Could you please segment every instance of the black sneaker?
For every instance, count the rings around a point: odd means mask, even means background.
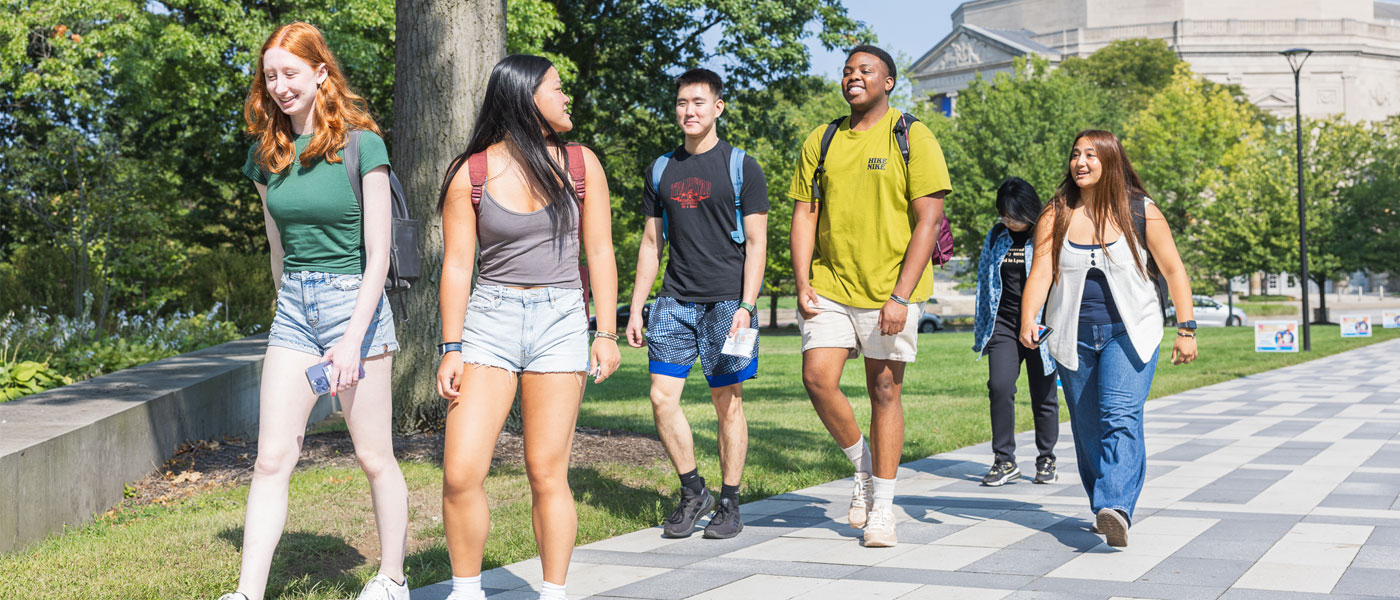
[[[710,513],[715,503],[714,497],[709,493],[708,489],[704,489],[698,494],[682,486],[680,501],[677,507],[667,519],[664,525],[663,537],[672,538],[683,538],[691,535],[696,524],[702,517]]]
[[[990,487],[998,487],[1008,482],[1013,482],[1022,474],[1015,462],[997,460],[982,480],[982,485]]]
[[[704,537],[708,539],[730,539],[742,531],[743,527],[738,504],[735,500],[722,496],[714,513],[704,531]]]
[[[1034,479],[1034,483],[1039,484],[1055,483],[1058,479],[1055,460],[1053,457],[1040,457],[1036,463],[1036,474]]]

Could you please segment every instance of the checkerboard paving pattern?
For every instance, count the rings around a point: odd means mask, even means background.
[[[986,489],[978,484],[993,454],[988,443],[909,462],[900,468],[897,504],[899,546],[866,550],[844,519],[852,481],[836,481],[743,505],[746,530],[732,540],[663,539],[657,527],[582,546],[575,552],[568,582],[570,597],[657,599],[1062,599],[1276,599],[1400,597],[1400,341],[1394,341],[1154,400],[1147,405],[1148,478],[1126,549],[1109,548],[1089,529],[1093,519],[1078,479],[1067,423],[1058,448],[1060,482],[1034,486],[1030,472],[1013,485]],[[534,599],[541,577],[537,558],[485,572],[482,578],[492,600]],[[414,591],[417,600],[445,599],[450,581]],[[1017,447],[1034,450],[1033,437],[1022,433]]]

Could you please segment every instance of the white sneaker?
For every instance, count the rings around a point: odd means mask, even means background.
[[[233,592],[222,595],[218,600],[249,600],[247,596],[240,592]]]
[[[873,503],[873,479],[870,474],[855,473],[851,502],[848,512],[848,519],[851,527],[859,529],[867,527],[869,508]]]
[[[876,506],[869,514],[869,518],[864,531],[864,547],[894,547],[897,543],[894,514],[890,506]]]
[[[383,574],[379,574],[366,583],[356,600],[409,600],[410,594],[406,578],[403,584],[396,583],[390,578]]]

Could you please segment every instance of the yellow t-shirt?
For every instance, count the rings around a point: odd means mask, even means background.
[[[929,129],[921,121],[913,124],[909,132],[909,165],[905,164],[892,130],[901,112],[891,108],[877,125],[865,131],[851,131],[848,118],[833,136],[825,161],[822,213],[819,222],[810,283],[816,292],[832,300],[859,308],[880,308],[894,290],[917,217],[912,210],[910,200],[952,190],[943,152]],[[821,142],[826,124],[815,129],[806,140],[787,196],[798,202],[812,202],[811,179],[819,159]],[[932,264],[927,264],[910,300],[923,301],[932,294]]]

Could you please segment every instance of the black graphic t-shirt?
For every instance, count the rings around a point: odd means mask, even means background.
[[[732,241],[729,233],[737,228],[733,189],[729,174],[730,145],[721,140],[711,150],[692,156],[681,147],[675,150],[661,179],[661,194],[653,187],[651,163],[644,170],[643,215],[661,218],[663,202],[669,229],[666,233],[669,246],[669,260],[660,294],[691,302],[711,302],[741,299],[745,246]],[[741,208],[743,215],[769,211],[769,205],[765,179],[761,169],[752,156],[744,157]]]
[[[1018,331],[1019,327],[1022,294],[1026,277],[1025,261],[1026,245],[1030,232],[1017,232],[1008,230],[1012,243],[1001,263],[1002,292],[997,317],[997,321]]]

